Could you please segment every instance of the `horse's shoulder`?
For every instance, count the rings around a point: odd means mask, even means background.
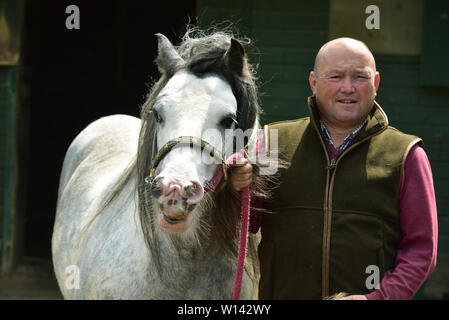
[[[61,178],[61,186],[64,185],[73,173],[83,162],[87,165],[91,165],[98,170],[102,166],[113,166],[115,162],[118,164],[130,159],[137,153],[138,138],[140,129],[140,119],[131,116],[119,114],[103,117],[91,123],[77,135],[69,147],[65,156]]]
[[[126,115],[111,115],[99,119],[91,123],[83,130],[79,133],[70,146],[68,152],[74,152],[78,153],[89,152],[100,152],[104,151],[110,154],[116,151],[123,151],[127,149],[132,149],[132,147],[137,147],[137,143],[140,127],[140,119]]]
[[[80,142],[97,144],[101,143],[105,143],[109,145],[116,145],[129,139],[133,139],[139,134],[140,126],[140,119],[128,115],[118,114],[103,117],[91,123],[75,138],[74,143]]]

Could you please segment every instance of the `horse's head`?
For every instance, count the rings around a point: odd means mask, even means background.
[[[246,81],[251,78],[243,47],[237,40],[222,37],[220,42],[214,44],[210,40],[202,44],[195,43],[195,39],[176,50],[165,36],[158,34],[159,46],[159,54],[156,61],[161,72],[160,88],[154,91],[148,109],[142,111],[148,113],[148,126],[152,126],[154,138],[152,156],[145,168],[154,169],[149,192],[153,198],[153,212],[157,211],[157,221],[162,228],[174,233],[182,233],[197,222],[202,211],[200,205],[205,195],[205,185],[221,167],[220,159],[231,152],[224,147],[232,148],[233,144],[225,140],[225,130],[239,128],[244,130],[258,126],[258,105],[250,106]],[[182,138],[191,137],[196,141],[209,144],[210,148],[201,148],[199,143],[176,143]],[[155,157],[160,161],[155,164]],[[218,152],[212,155],[211,150]]]

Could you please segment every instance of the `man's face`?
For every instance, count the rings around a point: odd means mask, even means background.
[[[379,73],[375,71],[375,67],[374,60],[368,50],[360,47],[342,46],[337,45],[326,50],[322,57],[315,73],[311,72],[309,80],[313,92],[316,97],[317,103],[321,118],[327,123],[336,127],[345,128],[353,128],[362,122],[367,116],[373,106],[380,79]]]

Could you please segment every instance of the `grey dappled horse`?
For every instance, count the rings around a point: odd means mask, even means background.
[[[224,181],[213,191],[207,192],[207,183],[221,166],[218,162],[206,159],[202,148],[186,144],[172,145],[154,168],[154,162],[164,145],[171,143],[179,137],[198,137],[207,142],[207,132],[220,132],[224,138],[224,129],[258,129],[260,108],[252,69],[247,60],[242,41],[236,40],[223,31],[207,35],[188,31],[179,47],[175,48],[165,36],[158,34],[159,52],[156,61],[162,77],[154,84],[141,111],[141,119],[125,115],[114,115],[102,118],[92,123],[79,134],[71,144],[66,154],[61,175],[52,243],[53,264],[60,288],[65,299],[231,299],[234,282],[239,224],[239,217],[236,207],[238,196]],[[241,299],[253,298],[253,281],[255,277],[250,259],[243,277]],[[223,141],[210,141],[212,150],[222,150]],[[254,253],[255,240],[251,237],[249,243]]]

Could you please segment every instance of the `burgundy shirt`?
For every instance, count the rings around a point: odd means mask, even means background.
[[[404,171],[400,187],[399,202],[399,211],[401,236],[394,267],[386,272],[380,282],[379,288],[365,296],[370,300],[396,300],[411,299],[423,283],[435,268],[436,262],[438,236],[437,213],[432,173],[429,161],[425,152],[419,145],[415,145],[410,151],[406,158]],[[257,209],[263,206],[263,200],[253,197],[251,203],[254,210],[251,210],[250,230],[254,233],[258,231],[262,222],[262,215]],[[337,149],[326,140],[331,156],[335,158],[343,151]]]
[[[411,299],[419,288],[435,268],[436,264],[438,235],[437,212],[431,167],[425,151],[417,145],[412,148],[407,157],[399,195],[399,205],[400,227],[402,236],[397,253],[394,268],[386,272],[381,280],[379,288],[365,296],[370,300],[385,300],[390,299],[394,300]]]

